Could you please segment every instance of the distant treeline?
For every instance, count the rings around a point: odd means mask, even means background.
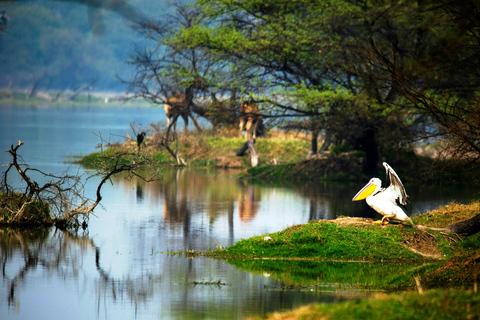
[[[110,0],[96,1],[100,4],[105,3],[105,7],[91,7],[72,1],[48,1],[0,2],[0,11],[5,11],[7,26],[4,32],[0,32],[0,87],[15,89],[29,89],[37,86],[39,90],[75,90],[97,78],[94,89],[105,91],[122,91],[124,88],[115,76],[130,78],[133,70],[125,63],[134,46],[143,45],[145,40],[133,32],[128,21],[122,13],[111,9]],[[148,4],[144,1],[129,1],[128,4],[142,12],[154,14],[155,10],[161,10],[163,3]]]

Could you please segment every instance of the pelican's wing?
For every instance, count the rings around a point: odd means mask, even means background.
[[[404,187],[400,179],[392,168],[385,162],[383,162],[383,166],[385,167],[386,171],[386,180],[385,189],[387,189],[394,195],[396,202],[402,205],[408,204],[409,200]]]

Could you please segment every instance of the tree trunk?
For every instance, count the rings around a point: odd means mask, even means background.
[[[243,156],[246,152],[248,149],[248,141],[244,143],[236,152],[236,156]]]
[[[449,231],[465,237],[468,237],[477,233],[480,231],[480,214],[477,215],[471,218],[451,225],[446,228]]]
[[[326,130],[325,139],[323,143],[321,148],[320,149],[321,152],[323,152],[327,151],[330,145],[331,145],[332,139],[331,131],[328,129]]]
[[[315,154],[317,154],[318,150],[318,131],[316,130],[312,130],[311,135],[311,151],[312,155]]]
[[[363,173],[367,175],[373,174],[376,170],[377,165],[379,158],[379,156],[375,137],[375,133],[373,129],[367,129],[359,140],[359,145],[360,143],[361,148],[365,153],[365,157],[363,163]]]

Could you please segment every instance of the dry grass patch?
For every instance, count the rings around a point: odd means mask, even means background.
[[[461,204],[454,202],[437,209],[431,211],[413,218],[414,223],[431,227],[443,228],[452,224],[469,219],[480,213],[480,201],[477,200],[469,204]]]

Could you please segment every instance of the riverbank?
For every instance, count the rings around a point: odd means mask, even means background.
[[[109,92],[84,92],[78,93],[70,90],[60,91],[37,91],[33,93],[25,90],[10,90],[4,89],[0,91],[0,105],[14,107],[29,107],[33,106],[40,107],[67,107],[76,106],[80,107],[99,106],[115,106],[115,105],[143,107],[151,107],[152,104],[143,99],[131,99],[123,93]]]
[[[249,319],[293,320],[300,319],[306,320],[311,319],[405,319],[411,320],[437,319],[478,319],[480,316],[480,294],[472,290],[435,290],[423,292],[408,292],[396,294],[374,294],[371,299],[363,299],[333,304],[314,304],[302,307],[288,312],[271,314],[264,317],[257,317]]]
[[[282,180],[289,181],[364,181],[370,179],[361,172],[364,155],[361,151],[336,152],[335,150],[319,153],[306,159],[310,148],[309,138],[303,134],[289,133],[273,129],[265,136],[257,139],[255,147],[259,157],[259,165],[252,168],[249,152],[242,156],[236,156],[236,151],[245,143],[245,139],[238,137],[238,131],[234,128],[229,130],[205,130],[201,132],[179,133],[178,138],[179,155],[189,167],[209,167],[242,169],[239,177],[262,181]],[[464,184],[475,185],[480,183],[480,171],[466,164],[458,163],[449,163],[422,155],[426,148],[417,148],[414,150],[403,149],[381,158],[393,167],[404,183],[413,182],[417,185],[446,184]],[[103,145],[100,152],[93,153],[81,158],[78,163],[88,168],[96,168],[106,165],[119,153],[129,153],[133,155],[139,153],[154,162],[159,166],[176,166],[177,162],[161,143],[165,128],[157,124],[144,129],[148,133],[140,149],[138,149],[135,137],[114,145]],[[374,176],[383,177],[386,173],[380,163]],[[171,150],[177,149],[176,140],[169,143]]]
[[[250,158],[248,154],[244,156],[236,156],[236,152],[245,142],[244,138],[237,137],[233,132],[215,132],[211,130],[207,130],[201,133],[179,134],[178,147],[180,155],[190,167],[244,168],[243,176],[250,175],[249,169],[251,168]],[[136,140],[130,139],[121,144],[107,146],[102,151],[90,154],[80,159],[79,164],[89,168],[97,168],[103,165],[107,165],[116,154],[123,153],[128,153],[132,155],[132,159],[138,153],[152,160],[159,166],[174,166],[178,163],[161,144],[162,131],[149,132],[139,151]],[[305,139],[276,131],[273,134],[257,139],[255,147],[259,155],[259,166],[263,167],[270,166],[287,167],[291,164],[301,162],[309,151],[309,142]],[[176,142],[172,141],[170,144],[172,149],[176,149]]]

